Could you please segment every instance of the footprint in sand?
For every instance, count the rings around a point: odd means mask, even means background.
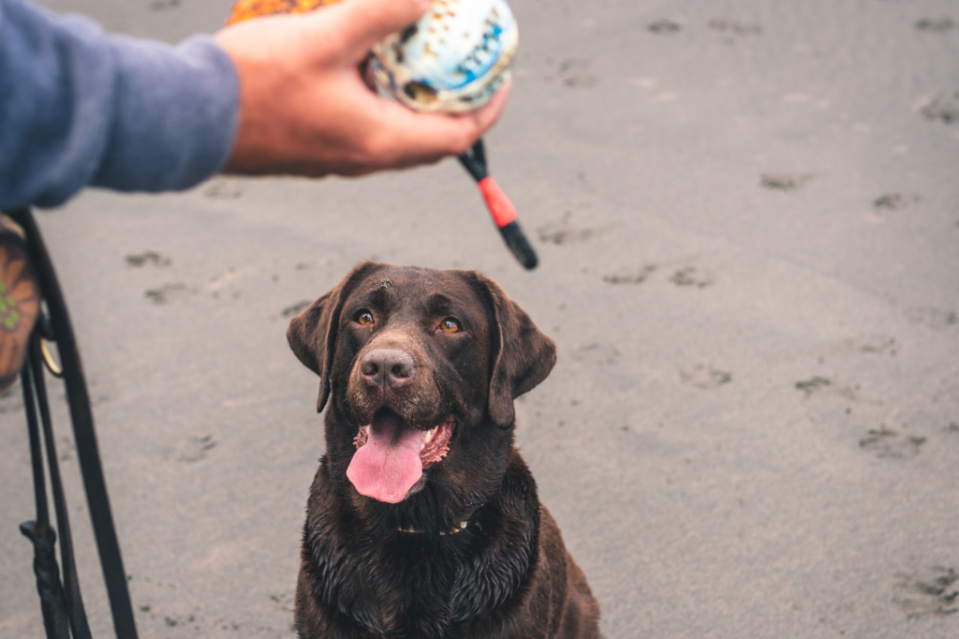
[[[959,30],[959,23],[948,17],[941,18],[925,18],[918,21],[915,24],[916,29],[924,32],[941,33],[945,33],[955,29]]]
[[[928,120],[935,122],[940,122],[949,125],[959,122],[959,90],[942,93],[930,99],[924,100],[919,108],[920,114]]]
[[[610,284],[640,284],[646,281],[659,268],[654,265],[647,265],[635,271],[624,271],[603,276],[603,281]]]
[[[713,276],[698,270],[695,267],[689,266],[678,270],[669,278],[669,281],[677,287],[689,287],[702,289],[712,285],[716,281]]]
[[[721,370],[706,364],[700,364],[690,371],[680,373],[681,380],[685,383],[704,390],[716,388],[726,385],[732,382],[733,376],[731,372]]]
[[[152,250],[149,250],[142,253],[136,254],[131,254],[126,256],[125,260],[128,266],[132,268],[141,268],[147,266],[166,267],[172,264],[170,259]]]
[[[650,32],[661,35],[667,35],[676,33],[682,30],[682,25],[674,21],[666,19],[662,19],[651,23],[646,27]]]
[[[860,440],[860,447],[873,453],[880,458],[896,458],[913,457],[919,454],[921,446],[927,442],[927,438],[913,435],[904,436],[895,431],[888,428],[884,424],[878,429],[869,430],[866,437]]]
[[[764,188],[771,190],[776,190],[786,192],[790,192],[798,190],[805,186],[815,178],[815,174],[809,173],[803,174],[763,174],[760,178],[760,185]]]
[[[922,569],[897,575],[895,587],[898,592],[892,600],[906,615],[909,620],[950,616],[959,613],[959,574],[952,567],[935,566],[929,569]]]

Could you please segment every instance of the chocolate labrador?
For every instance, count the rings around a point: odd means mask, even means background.
[[[295,602],[295,626],[301,638],[411,638],[599,638],[599,609],[582,572],[565,548],[557,524],[538,499],[535,482],[514,444],[514,399],[544,381],[556,361],[555,345],[496,283],[473,271],[446,271],[363,262],[353,269],[342,282],[290,321],[287,338],[298,359],[320,377],[318,411],[325,410],[326,451],[310,491]]]

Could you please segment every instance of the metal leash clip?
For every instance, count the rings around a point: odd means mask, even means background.
[[[39,347],[41,356],[46,367],[53,376],[59,379],[63,378],[64,372],[62,367],[53,354],[53,345],[56,341],[49,313],[45,308],[42,309],[38,324],[39,336]]]

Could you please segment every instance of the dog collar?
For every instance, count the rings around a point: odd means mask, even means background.
[[[469,523],[467,519],[455,525],[449,530],[445,532],[439,532],[440,536],[454,535],[459,533],[466,529]],[[411,534],[422,534],[427,531],[411,528],[398,528],[397,531],[402,533]]]

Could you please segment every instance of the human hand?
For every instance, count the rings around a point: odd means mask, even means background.
[[[358,68],[375,42],[416,22],[428,9],[430,0],[350,0],[305,14],[266,16],[224,28],[215,37],[235,63],[240,82],[240,110],[237,136],[225,172],[243,174],[285,174],[319,177],[331,174],[357,176],[385,169],[395,169],[436,162],[444,157],[463,153],[496,122],[504,107],[509,91],[509,81],[486,105],[471,113],[460,115],[418,113],[372,92]]]

